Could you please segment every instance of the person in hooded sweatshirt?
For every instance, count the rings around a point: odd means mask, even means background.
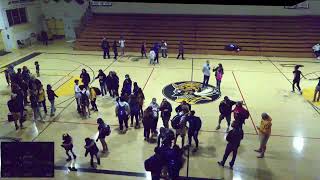
[[[117,72],[112,71],[112,76],[111,80],[112,79],[111,83],[113,96],[118,97],[119,97],[119,78],[116,73]]]
[[[100,157],[98,155],[99,150],[94,140],[94,139],[89,138],[85,138],[85,144],[84,148],[86,149],[85,156],[86,157],[89,153],[90,155],[90,164],[93,169],[94,167],[93,159],[94,157],[95,156],[97,160],[97,164],[100,165]]]
[[[112,87],[113,79],[112,71],[111,70],[107,76],[106,75],[105,83],[110,96],[113,97],[114,97],[113,91]]]
[[[88,88],[88,86],[90,82],[90,76],[87,72],[86,69],[82,69],[82,74],[81,72],[80,77],[82,80],[83,84],[85,88]]]
[[[271,134],[272,119],[271,118],[267,113],[262,113],[261,118],[262,116],[262,119],[259,127],[258,125],[257,128],[259,131],[260,145],[259,149],[255,150],[256,152],[260,153],[260,155],[256,157],[261,158],[263,158],[265,153],[268,140]]]
[[[134,117],[136,121],[135,122],[135,128],[139,128],[140,124],[139,126],[139,104],[137,100],[137,97],[132,93],[129,97],[129,103],[128,101],[130,108],[131,123],[130,126],[133,127],[133,123]]]
[[[116,103],[115,113],[118,118],[119,122],[119,127],[120,133],[125,133],[128,129],[128,120],[130,112],[130,107],[128,103],[124,101],[122,97],[121,97],[117,99],[117,105]],[[125,125],[126,129],[126,130],[123,130],[123,124]]]
[[[129,96],[131,94],[132,90],[132,82],[129,75],[127,73],[125,76],[125,80],[124,80],[122,89],[121,96],[125,95],[126,94]]]
[[[232,130],[228,132],[226,139],[228,141],[222,161],[219,161],[218,163],[219,165],[224,167],[224,165],[227,159],[231,152],[233,153],[232,159],[229,163],[231,169],[233,169],[234,164],[237,156],[238,148],[242,139],[244,134],[239,121],[233,121],[231,126],[234,128]]]
[[[102,96],[107,95],[107,91],[106,80],[107,79],[106,74],[101,70],[103,69],[100,69],[98,75],[95,79],[99,79],[100,88],[101,90],[101,94]]]

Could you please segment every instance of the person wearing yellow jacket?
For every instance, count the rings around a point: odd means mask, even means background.
[[[45,91],[42,84],[41,84],[39,89],[38,90],[38,102],[40,105],[41,103],[44,109],[45,114],[47,114],[46,102]]]
[[[92,108],[91,110],[95,111],[99,111],[98,110],[96,103],[97,95],[95,89],[92,87],[90,87],[90,94],[89,98],[91,102]]]
[[[260,155],[256,157],[258,158],[263,158],[266,150],[266,146],[269,138],[271,134],[271,128],[272,124],[271,122],[272,120],[270,116],[266,113],[262,113],[262,119],[259,127],[257,126],[258,131],[259,129],[260,146],[259,149],[255,150],[255,151],[260,153]]]

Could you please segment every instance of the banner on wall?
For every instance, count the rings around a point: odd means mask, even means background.
[[[35,0],[9,0],[8,3],[8,5],[20,4],[31,3],[37,1]]]
[[[91,2],[91,6],[112,6],[112,2],[108,1],[91,1],[90,4]]]

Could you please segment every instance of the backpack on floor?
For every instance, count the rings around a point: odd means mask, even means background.
[[[102,94],[100,89],[96,87],[93,87],[94,91],[95,91],[96,95],[101,95]]]

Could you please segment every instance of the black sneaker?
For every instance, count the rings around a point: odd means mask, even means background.
[[[233,165],[230,161],[229,164],[230,169],[233,169]]]
[[[217,162],[219,166],[220,166],[224,167],[224,163],[223,163],[219,161],[220,162]]]

